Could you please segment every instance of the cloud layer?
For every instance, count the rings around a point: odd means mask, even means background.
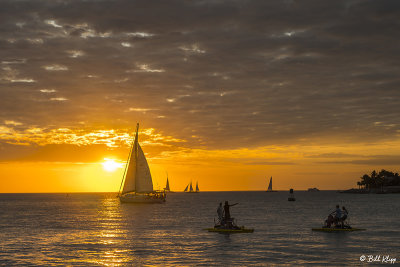
[[[80,131],[111,129],[132,131],[138,120],[148,128],[155,128],[167,135],[187,142],[187,146],[221,149],[315,142],[376,142],[399,139],[400,59],[399,25],[400,3],[395,1],[203,1],[24,1],[5,0],[1,2],[0,17],[0,131],[23,131],[36,128],[51,131],[64,128]],[[3,138],[1,142],[14,142]]]

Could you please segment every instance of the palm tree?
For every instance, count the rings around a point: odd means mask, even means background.
[[[370,181],[369,185],[371,185],[368,187],[372,188],[376,188],[377,178],[377,174],[375,170],[374,169],[371,173]]]
[[[361,184],[362,185],[366,186],[365,187],[365,189],[369,189],[369,187],[371,179],[369,175],[365,174],[360,178],[362,179]]]
[[[361,188],[362,183],[359,181],[358,180],[357,184],[359,188],[360,190]]]

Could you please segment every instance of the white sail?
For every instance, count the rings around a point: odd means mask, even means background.
[[[136,189],[136,181],[135,183],[136,177],[136,162],[137,148],[136,144],[137,140],[137,134],[135,140],[133,147],[131,149],[131,153],[129,159],[127,168],[125,176],[124,186],[123,187],[122,194],[129,192],[134,192]]]
[[[146,159],[142,149],[141,148],[139,144],[138,145],[138,155],[136,167],[136,192],[152,192],[153,190],[153,186],[152,179],[149,167]]]
[[[152,178],[148,164],[144,154],[138,142],[138,125],[135,139],[133,147],[132,147],[128,165],[125,177],[124,188],[123,186],[122,194],[130,192],[152,192],[153,190]]]

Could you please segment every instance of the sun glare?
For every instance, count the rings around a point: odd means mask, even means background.
[[[113,159],[104,158],[105,162],[102,163],[103,167],[103,169],[109,172],[113,172],[119,168],[121,168],[123,164],[115,162],[115,160]]]

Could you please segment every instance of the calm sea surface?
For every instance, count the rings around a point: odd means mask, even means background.
[[[355,265],[371,265],[360,261],[360,255],[388,255],[400,262],[400,194],[375,195],[340,194],[329,190],[319,192],[295,192],[296,202],[287,202],[288,192],[267,193],[263,192],[202,192],[198,194],[176,193],[169,193],[165,204],[121,204],[114,193],[80,194],[0,194],[0,266],[119,266],[168,265],[191,266],[262,266],[285,265],[289,266],[304,265],[326,266]],[[226,200],[231,203],[240,202],[237,206],[231,207],[231,215],[237,219],[238,224],[255,229],[255,233],[243,234],[222,234],[205,232],[203,228],[212,227],[218,203]],[[334,209],[336,204],[345,205],[349,212],[350,222],[354,227],[367,228],[368,231],[340,233],[311,232],[311,227],[320,227],[328,213]]]

